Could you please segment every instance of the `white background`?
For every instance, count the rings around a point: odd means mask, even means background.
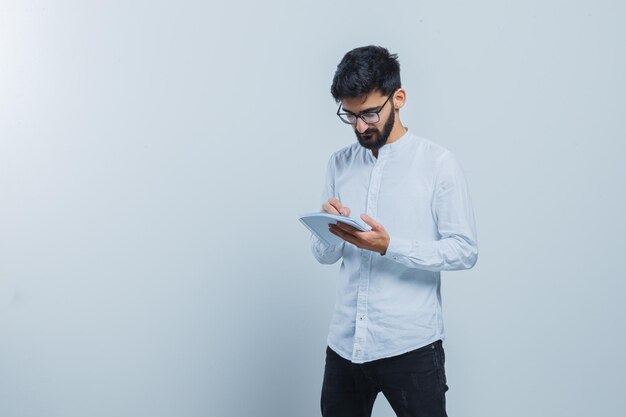
[[[622,390],[625,364],[623,251],[626,247],[625,197],[626,7],[620,1],[584,1],[296,2],[269,0],[264,2],[62,1],[0,1],[0,413],[3,417],[196,416],[318,416],[327,328],[333,306],[338,265],[320,266],[309,251],[307,232],[295,218],[300,213],[317,209],[329,154],[355,140],[353,132],[338,120],[329,90],[335,68],[345,52],[360,45],[379,44],[399,54],[408,101],[400,117],[411,130],[452,150],[465,170],[476,211],[480,254],[474,270],[442,273],[449,416],[621,416],[626,405]],[[382,394],[375,405],[374,416],[394,416]]]

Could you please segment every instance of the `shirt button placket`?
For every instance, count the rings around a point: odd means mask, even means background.
[[[361,249],[362,255],[361,269],[360,273],[357,300],[355,331],[355,335],[353,351],[354,358],[358,360],[362,359],[366,342],[367,324],[367,301],[369,286],[370,260],[370,252]]]
[[[368,298],[372,256],[372,251],[361,249],[361,264],[358,289],[355,330],[355,334],[353,352],[353,357],[358,360],[363,358],[366,339],[368,318],[367,316]],[[384,162],[378,161],[372,171],[368,193],[366,209],[366,213],[370,216],[375,218],[377,213],[377,204],[381,178],[381,172]]]

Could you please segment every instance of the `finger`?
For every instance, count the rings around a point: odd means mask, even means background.
[[[348,207],[342,205],[340,201],[332,196],[327,202],[322,205],[322,211],[327,213],[346,216],[349,216],[351,211]]]
[[[322,205],[322,211],[331,214],[340,215],[341,213],[333,206],[327,202]]]
[[[328,201],[329,204],[334,207],[338,214],[343,214],[342,212],[343,206],[340,201],[336,198],[335,197],[331,197]]]
[[[342,207],[339,211],[339,213],[343,216],[349,216],[350,212],[350,209],[348,207],[342,206]]]
[[[345,224],[340,226],[337,224],[332,224],[333,228],[339,233],[341,233],[341,237],[345,240],[357,245],[361,248],[364,242],[363,237],[364,233],[372,233],[370,232],[362,232],[357,229],[354,229],[349,226],[345,228],[349,230],[346,230],[341,227],[346,226]]]
[[[361,214],[360,218],[374,230],[380,230],[382,229],[382,225],[381,225],[372,218],[366,214]]]
[[[336,235],[346,241],[355,245],[356,246],[358,246],[359,240],[358,238],[347,232],[342,230],[334,224],[329,224],[329,228],[330,232]]]
[[[338,226],[338,227],[347,232],[353,234],[355,234],[362,231],[357,229],[352,226],[340,221],[335,224]]]

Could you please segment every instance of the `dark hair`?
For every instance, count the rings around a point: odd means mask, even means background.
[[[376,89],[380,90],[383,95],[389,95],[395,90],[401,87],[400,68],[397,54],[390,54],[388,50],[380,46],[372,45],[353,49],[346,54],[338,65],[332,82],[331,93],[337,103],[344,98],[352,98],[364,96]]]

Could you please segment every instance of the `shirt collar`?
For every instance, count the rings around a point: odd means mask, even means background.
[[[407,131],[398,139],[395,142],[383,145],[378,152],[378,159],[386,158],[395,153],[401,152],[402,149],[409,143],[410,143],[413,136],[407,127]]]

